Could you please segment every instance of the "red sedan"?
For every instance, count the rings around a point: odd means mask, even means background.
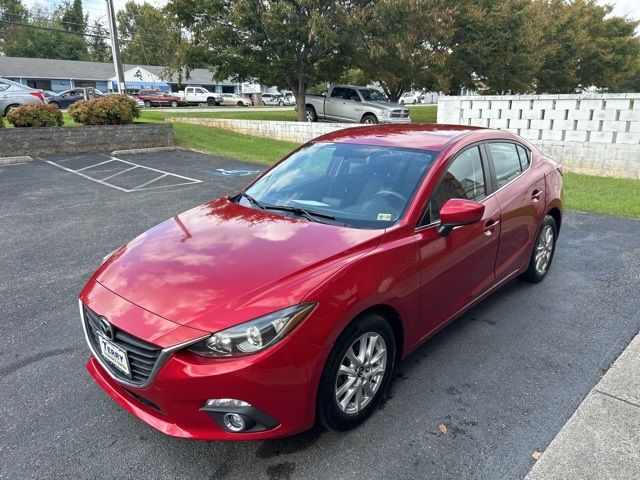
[[[317,421],[332,429],[343,430],[357,426],[373,412],[387,388],[395,365],[456,317],[516,276],[538,283],[549,271],[562,219],[562,169],[528,142],[505,131],[441,125],[356,127],[325,135],[299,148],[236,195],[220,198],[169,219],[116,250],[97,270],[80,294],[80,315],[92,355],[86,366],[93,377],[120,405],[158,430],[174,436],[202,439],[261,439],[285,436],[308,429]]]

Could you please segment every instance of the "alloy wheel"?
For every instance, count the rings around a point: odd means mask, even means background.
[[[367,332],[356,339],[348,348],[340,364],[335,383],[335,398],[341,411],[349,415],[357,414],[371,402],[380,388],[387,368],[387,347],[382,335],[374,332]]]
[[[551,225],[545,225],[540,233],[536,244],[535,261],[535,267],[537,272],[541,275],[545,274],[549,266],[552,257],[554,246],[554,232]]]

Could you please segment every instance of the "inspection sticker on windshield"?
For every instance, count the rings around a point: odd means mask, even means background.
[[[379,213],[377,217],[377,220],[380,221],[390,221],[392,218],[392,214],[388,213]]]

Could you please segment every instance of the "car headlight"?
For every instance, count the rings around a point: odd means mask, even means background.
[[[382,111],[381,112],[381,116],[385,117],[389,116],[390,112],[389,110],[384,110]]]
[[[209,337],[189,347],[189,351],[202,356],[211,357],[224,357],[244,355],[255,353],[273,345],[289,334],[292,330],[311,314],[317,305],[316,303],[305,303],[286,308],[243,323],[225,330],[214,333]]]

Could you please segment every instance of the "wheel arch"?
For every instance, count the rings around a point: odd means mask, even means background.
[[[396,309],[389,304],[381,303],[369,307],[363,310],[352,318],[350,322],[344,327],[343,331],[352,323],[362,316],[369,314],[377,314],[383,317],[389,324],[393,330],[396,350],[396,360],[403,358],[404,344],[404,326],[400,315]]]
[[[547,215],[549,215],[553,217],[556,224],[557,231],[559,234],[562,221],[562,214],[559,208],[555,206],[554,205],[547,213]]]
[[[363,122],[366,116],[372,116],[377,120],[375,121],[379,121],[379,116],[374,113],[369,111],[370,112],[366,112],[361,116],[360,123],[364,123]]]

